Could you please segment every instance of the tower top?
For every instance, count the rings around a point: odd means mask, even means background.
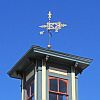
[[[8,73],[9,75],[10,76],[14,78],[19,78],[20,80],[21,76],[19,76],[19,74],[26,71],[28,67],[26,66],[28,66],[33,62],[31,61],[35,61],[35,59],[41,60],[42,59],[46,57],[47,56],[49,57],[47,62],[49,63],[50,62],[61,64],[65,64],[67,66],[74,66],[76,70],[76,72],[74,73],[78,74],[82,72],[85,68],[87,68],[92,61],[92,59],[88,58],[86,58],[70,54],[60,52],[52,50],[46,49],[48,48],[44,48],[37,46],[32,46],[25,54],[13,67]]]
[[[50,40],[52,36],[52,32],[57,32],[64,27],[68,25],[66,24],[62,24],[60,21],[56,22],[51,22],[52,15],[51,11],[49,11],[48,16],[48,22],[45,24],[38,27],[42,28],[46,29],[46,30],[46,31],[42,31],[40,33],[42,36],[45,32],[46,33],[47,30],[47,32],[49,37],[48,46],[49,50],[51,48],[51,44]]]

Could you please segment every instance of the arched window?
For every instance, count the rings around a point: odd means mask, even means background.
[[[68,89],[67,91],[68,87],[68,80],[63,79],[54,77],[49,77],[49,100],[68,100]]]

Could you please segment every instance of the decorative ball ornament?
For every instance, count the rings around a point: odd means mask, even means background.
[[[48,46],[49,50],[51,47],[51,45],[49,43]]]

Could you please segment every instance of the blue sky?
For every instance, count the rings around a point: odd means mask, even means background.
[[[0,100],[20,100],[21,96],[20,81],[15,79],[10,78],[7,74],[7,73],[11,68],[32,45],[38,45],[44,47],[48,46],[47,45],[48,37],[46,33],[44,36],[39,35],[39,33],[42,29],[38,28],[38,26],[47,22],[47,14],[49,10],[53,13],[53,16],[52,21],[60,21],[64,23],[68,24],[68,27],[64,28],[57,33],[53,33],[53,36],[51,40],[52,42],[52,49],[55,50],[67,53],[78,55],[83,57],[87,57],[92,58],[94,59],[90,66],[80,75],[79,76],[79,88],[78,86],[79,94],[79,100],[98,100],[98,99],[100,95],[100,66],[100,14],[100,1],[98,0],[1,0],[0,3]]]

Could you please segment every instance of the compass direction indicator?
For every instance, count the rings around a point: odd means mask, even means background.
[[[67,26],[67,24],[63,24],[60,22],[51,22],[52,14],[49,10],[48,17],[48,22],[45,24],[38,27],[43,28],[47,30],[49,38],[49,39],[48,43],[49,41],[48,46],[49,50],[51,47],[50,39],[52,35],[52,32],[57,32],[62,28],[66,26]],[[42,35],[47,32],[44,31],[41,31],[40,34]]]

